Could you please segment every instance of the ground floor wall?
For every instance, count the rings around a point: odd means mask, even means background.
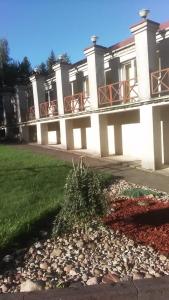
[[[160,168],[165,164],[169,164],[169,105],[163,106],[143,105],[136,109],[120,112],[110,112],[105,114],[93,113],[91,115],[74,118],[61,119],[54,122],[40,122],[33,126],[26,126],[22,128],[23,136],[26,141],[36,141],[40,144],[52,144],[61,145],[63,148],[68,150],[85,149],[91,153],[100,156],[118,155],[131,157],[133,159],[140,159],[142,162],[142,168],[155,169]]]

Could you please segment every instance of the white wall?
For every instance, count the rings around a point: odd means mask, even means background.
[[[79,128],[74,128],[73,131],[74,147],[74,149],[81,149],[82,147],[81,133],[81,129]]]
[[[128,124],[122,125],[122,135],[123,151],[123,155],[132,156],[130,157],[137,158],[141,158],[141,155],[142,149],[144,146],[144,142],[142,137],[141,136],[141,128],[140,123],[137,123],[133,124]]]
[[[57,132],[55,131],[48,131],[48,144],[57,144],[58,143],[57,138]]]

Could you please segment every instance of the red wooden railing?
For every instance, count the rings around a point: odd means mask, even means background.
[[[169,92],[169,68],[167,68],[157,71],[151,73],[151,89],[152,95],[163,94],[168,94]]]
[[[46,117],[53,116],[58,114],[57,101],[58,100],[53,100],[49,102],[46,102],[40,103],[39,107],[40,117],[41,118]]]
[[[36,119],[35,118],[35,108],[36,107],[33,106],[29,107],[27,113],[27,117],[26,117],[28,121]]]
[[[86,95],[82,92],[76,94],[64,97],[64,109],[65,113],[74,113],[83,111],[88,107],[90,106],[89,100],[88,102],[89,97],[85,96]]]
[[[131,102],[133,102],[137,100],[138,96],[135,80],[133,79],[131,79],[127,81],[122,81],[108,85],[100,87],[99,86],[98,92],[99,100],[99,104],[100,106],[105,105],[105,106],[109,105],[126,103]]]

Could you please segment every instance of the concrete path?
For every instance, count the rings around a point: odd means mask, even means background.
[[[79,157],[83,155],[86,157],[86,161],[92,168],[103,171],[111,172],[115,176],[120,177],[126,180],[126,181],[142,185],[145,185],[151,188],[155,188],[155,189],[169,193],[169,173],[163,174],[158,171],[153,172],[144,170],[131,166],[129,162],[124,162],[110,159],[106,158],[97,158],[92,156],[86,155],[72,151],[63,150],[55,147],[28,144],[26,145],[15,145],[14,147],[18,149],[26,150],[30,150],[32,152],[42,154],[46,154],[60,160],[70,161],[74,160],[75,162],[79,160]]]

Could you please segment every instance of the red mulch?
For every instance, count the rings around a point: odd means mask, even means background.
[[[121,199],[116,201],[112,206],[116,210],[113,212],[105,219],[105,223],[109,226],[114,230],[118,230],[122,233],[136,241],[151,246],[157,250],[164,254],[169,254],[169,202],[165,203],[159,200],[153,199],[149,199],[145,197],[140,198],[130,199]],[[140,206],[138,202],[143,202],[147,204],[146,206]]]

